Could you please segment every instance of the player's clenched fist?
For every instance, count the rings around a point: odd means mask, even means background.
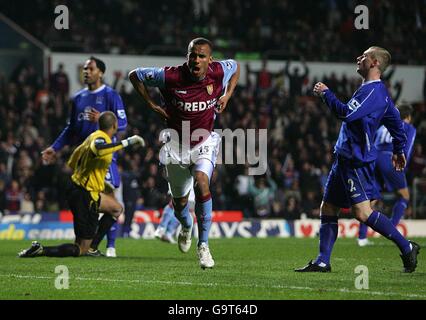
[[[313,90],[316,95],[320,95],[329,88],[324,84],[321,82],[317,82],[315,85]]]

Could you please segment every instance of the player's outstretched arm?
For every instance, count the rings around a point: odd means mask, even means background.
[[[66,127],[62,131],[52,145],[45,149],[41,152],[42,160],[44,165],[52,164],[55,160],[57,151],[60,151],[65,145],[69,145],[71,140],[75,126],[76,112],[75,104],[71,100],[71,112],[69,121]]]
[[[51,148],[52,148],[55,153],[61,150],[64,146],[72,144],[71,143],[72,138],[76,133],[78,134],[76,127],[76,122],[78,117],[75,104],[74,101],[70,101],[71,107],[71,111],[69,121],[66,126],[54,142],[50,147]],[[50,153],[51,155],[51,150],[47,150],[50,148],[48,148],[45,150],[48,158]]]
[[[150,96],[143,82],[139,80],[138,76],[137,75],[136,70],[137,69],[133,70],[129,73],[129,79],[131,82],[134,88],[137,92],[153,111],[160,115],[160,117],[168,121],[169,117],[169,116],[164,109],[157,105],[154,101]]]
[[[137,135],[135,135],[115,143],[110,143],[106,144],[104,139],[97,139],[91,143],[91,149],[96,156],[104,156],[110,154],[127,147],[131,145],[135,145],[137,144],[143,147],[145,146],[145,142],[143,138]]]
[[[225,109],[229,100],[233,93],[238,82],[240,74],[240,65],[237,61],[237,69],[230,79],[226,90],[225,94],[219,98],[219,100],[217,104],[217,113],[222,113]]]
[[[374,88],[372,90],[368,89],[365,90],[361,89],[354,95],[348,103],[342,103],[326,85],[321,82],[317,82],[314,87],[314,94],[321,97],[331,111],[340,119],[345,122],[352,122],[362,118],[372,112],[372,106],[375,106],[374,102],[378,95],[372,95]]]

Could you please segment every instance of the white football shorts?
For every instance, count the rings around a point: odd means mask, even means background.
[[[167,179],[169,183],[172,196],[175,198],[179,198],[187,195],[193,187],[194,181],[193,177],[196,171],[204,172],[210,180],[216,163],[221,141],[221,136],[213,131],[206,140],[190,149],[189,148],[181,150],[180,144],[174,141],[166,142],[160,151],[160,162],[165,166]]]

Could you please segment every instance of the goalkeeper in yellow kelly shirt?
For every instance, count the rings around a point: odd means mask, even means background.
[[[143,138],[136,135],[115,143],[111,140],[118,128],[117,118],[113,112],[107,111],[101,114],[99,120],[99,129],[88,136],[84,142],[75,149],[68,161],[68,165],[74,170],[71,178],[72,182],[67,193],[69,205],[73,214],[76,239],[74,244],[69,243],[56,246],[43,246],[35,240],[29,248],[21,251],[18,256],[23,258],[43,256],[56,257],[80,256],[97,250],[97,246],[107,232],[123,211],[123,207],[109,195],[103,192],[105,188],[105,176],[112,160],[113,153],[130,145],[136,144],[145,145]],[[99,221],[99,212],[105,213]]]

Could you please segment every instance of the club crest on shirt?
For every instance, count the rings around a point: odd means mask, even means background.
[[[207,88],[207,92],[210,96],[213,92],[213,84],[209,84],[208,86],[207,84],[206,90]]]
[[[349,101],[348,106],[351,111],[358,109],[361,105],[355,98],[353,98]]]

